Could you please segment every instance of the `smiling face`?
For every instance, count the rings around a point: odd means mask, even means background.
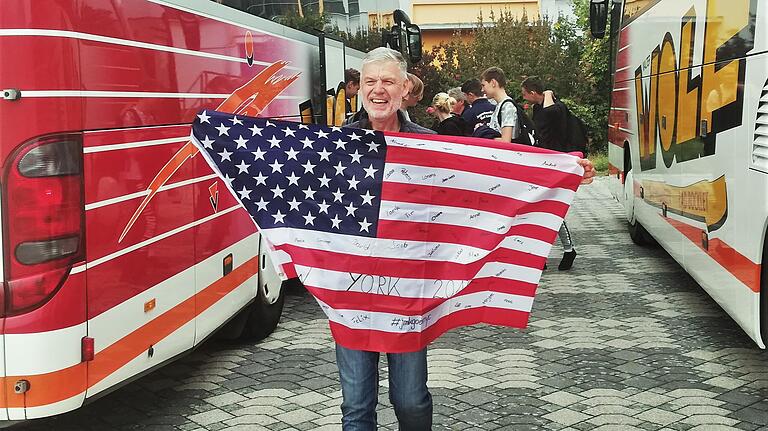
[[[370,119],[376,121],[382,121],[388,119],[397,113],[401,106],[403,98],[407,95],[406,80],[396,61],[381,61],[364,64],[361,73],[361,85],[362,103]]]

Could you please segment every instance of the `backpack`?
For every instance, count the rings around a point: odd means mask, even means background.
[[[566,139],[566,151],[569,152],[577,151],[582,153],[583,157],[587,157],[588,129],[585,123],[571,111],[568,108],[564,103],[560,102],[565,110],[565,127],[564,127]]]
[[[515,143],[534,146],[538,144],[537,143],[534,129],[534,125],[521,106],[511,98],[508,98],[501,102],[501,107],[499,108],[498,119],[498,123],[501,124],[501,113],[504,103],[511,102],[515,107],[517,115],[517,123],[516,128],[519,128],[520,132],[519,136],[511,141]]]

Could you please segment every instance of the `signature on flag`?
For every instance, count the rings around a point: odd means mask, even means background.
[[[302,124],[203,111],[193,125],[192,139],[251,216],[263,236],[276,253],[289,257],[284,267],[290,275],[299,277],[327,315],[335,340],[347,348],[387,352],[417,351],[449,329],[479,323],[526,327],[541,270],[583,174],[575,156],[522,146],[501,146],[490,140],[380,133],[368,130]]]

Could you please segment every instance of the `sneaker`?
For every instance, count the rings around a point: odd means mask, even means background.
[[[558,270],[569,270],[572,266],[574,261],[577,254],[575,249],[568,252],[565,252],[561,261],[558,267]]]

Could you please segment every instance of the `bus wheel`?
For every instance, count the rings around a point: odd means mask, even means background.
[[[254,301],[246,310],[247,317],[240,338],[256,341],[262,340],[271,334],[277,327],[283,310],[286,287],[286,283],[282,282],[266,251],[266,246],[260,238],[260,251],[258,285],[257,295]]]

